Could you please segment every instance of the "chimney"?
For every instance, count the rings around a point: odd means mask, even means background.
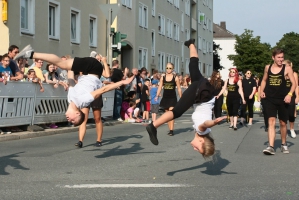
[[[224,21],[220,22],[220,27],[224,29],[225,31],[226,29],[226,23],[227,22]]]

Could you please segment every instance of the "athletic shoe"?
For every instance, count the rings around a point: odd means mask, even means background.
[[[184,45],[188,47],[192,44],[195,44],[195,39],[190,39],[186,41],[185,40]]]
[[[123,120],[120,118],[117,119],[117,120],[122,122]]]
[[[296,138],[296,132],[292,129],[291,131],[290,129],[291,135],[292,138]]]
[[[174,134],[173,135],[173,130],[170,130],[168,134],[169,136],[173,136]]]
[[[263,153],[266,155],[275,155],[275,152],[273,148],[271,147],[267,147],[267,148],[263,150]]]
[[[253,124],[251,123],[246,124],[251,126]]]
[[[83,144],[81,141],[79,141],[74,145],[77,146],[78,148],[82,148]]]
[[[94,146],[96,147],[100,147],[104,145],[100,142],[98,141],[97,141]]]
[[[150,123],[147,127],[146,125],[146,129],[149,135],[150,139],[150,140],[154,145],[158,145],[159,143],[157,137],[157,130],[154,126],[153,123]]]
[[[281,152],[285,153],[283,154],[288,154],[289,153],[288,146],[286,145],[281,145]]]
[[[17,59],[22,57],[25,58],[30,58],[32,53],[34,50],[31,46],[32,45],[28,45],[22,49],[14,58],[14,60],[18,60]]]
[[[237,127],[234,127],[235,132],[237,129]]]
[[[232,124],[230,127],[229,125],[229,129],[233,129],[233,128]]]

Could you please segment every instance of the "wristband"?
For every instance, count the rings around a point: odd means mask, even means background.
[[[293,94],[290,92],[287,94],[290,95],[292,98]]]

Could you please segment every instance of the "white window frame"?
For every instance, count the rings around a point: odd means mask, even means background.
[[[202,39],[199,35],[198,40],[198,50],[202,50]]]
[[[151,54],[153,58],[155,55],[155,40],[156,42],[155,37],[155,31],[156,30],[152,29],[151,38],[151,47],[152,49]]]
[[[132,0],[121,0],[122,5],[126,7],[131,9],[132,7]]]
[[[49,0],[48,5],[49,5],[48,14],[48,35],[50,39],[54,39],[59,40],[60,38],[60,20],[61,22],[60,15],[60,2],[55,1],[53,0]],[[54,16],[51,17],[54,18],[54,24],[50,24],[50,15],[51,15],[50,11],[50,7],[53,7],[54,9]],[[53,31],[54,30],[52,35],[51,33],[50,35],[50,25]]]
[[[201,73],[202,73],[202,63],[200,62],[199,61],[198,66]]]
[[[169,35],[170,29],[169,31],[170,27],[169,29],[170,24],[170,20],[168,17],[166,20],[166,36],[169,37]]]
[[[169,38],[173,38],[173,22],[170,18],[169,23]]]
[[[203,54],[206,54],[206,40],[204,39],[202,40],[203,50]]]
[[[139,2],[139,26],[147,29],[148,27],[148,7],[144,4]]]
[[[180,0],[174,0],[174,5],[178,10],[180,6],[180,5],[179,1],[180,3]]]
[[[185,14],[190,17],[190,8],[191,10],[190,5],[190,0],[186,0],[185,3]]]
[[[187,58],[185,60],[185,70],[186,74],[190,74],[189,70],[189,66],[190,60],[191,59]]]
[[[97,16],[93,15],[90,14],[89,17],[89,45],[92,47],[97,47],[97,34],[98,36],[97,31]],[[91,21],[93,21],[93,30],[92,34],[93,36],[93,40],[91,43],[91,28],[90,30]]]
[[[158,65],[160,72],[164,72],[165,70],[165,64],[166,66],[165,61],[165,53],[163,52],[158,52]]]
[[[35,33],[35,0],[20,0],[20,30],[21,34],[25,34],[34,35]],[[22,11],[25,11],[23,10],[22,9],[22,3],[24,2],[28,2],[28,10],[23,14],[27,15],[26,18],[27,23],[26,27],[22,27]]]
[[[184,52],[185,46],[183,41],[181,44],[181,51],[182,55],[181,53],[182,59],[182,64],[184,61]]]
[[[181,31],[184,32],[184,13],[182,10],[181,17]]]
[[[152,16],[156,17],[155,16],[155,12],[156,8],[155,10],[156,4],[156,0],[152,0]]]
[[[174,64],[173,62],[174,66],[174,68],[176,72],[176,73],[180,73],[180,69],[179,64],[180,64],[179,60],[179,56],[175,56],[177,55],[173,56],[174,60]]]
[[[142,67],[146,67],[144,68],[148,69],[148,49],[143,47],[139,47],[138,60],[138,68],[141,69]],[[141,53],[141,60],[140,57],[140,51]]]
[[[161,14],[158,14],[158,19],[159,21],[158,26],[158,30],[159,34],[164,35],[165,35],[165,16]]]
[[[74,43],[79,44],[80,42],[80,38],[81,32],[80,34],[81,26],[81,11],[72,7],[70,9],[71,13],[70,11],[70,26],[71,28],[70,33],[70,37],[71,43]],[[72,38],[72,14],[75,14],[76,16],[76,31],[75,29],[76,38]]]
[[[190,38],[190,29],[186,29],[186,40],[189,40]]]

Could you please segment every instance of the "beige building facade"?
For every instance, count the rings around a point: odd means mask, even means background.
[[[9,0],[7,3],[7,20],[5,23],[1,18],[0,25],[1,30],[0,33],[1,40],[0,45],[0,54],[7,53],[8,47],[13,44],[21,48],[30,43],[36,51],[56,54],[60,56],[67,55],[83,57],[89,55],[91,51],[96,51],[106,56],[107,46],[106,39],[107,31],[106,18],[100,10],[99,4],[106,4],[107,0],[19,0]]]
[[[176,72],[182,74],[188,74],[189,54],[189,50],[182,44],[191,37],[196,39],[200,60],[199,67],[205,76],[211,75],[213,66],[213,28],[212,24],[213,20],[213,1],[211,0],[129,0],[119,0],[120,10],[113,24],[116,30],[128,35],[125,40],[128,44],[121,49],[122,55],[117,59],[121,59],[122,67],[134,68],[135,67],[139,69],[145,67],[150,71],[157,70],[161,72],[165,71],[166,62],[173,62]],[[110,3],[117,3],[117,0],[111,0]]]

